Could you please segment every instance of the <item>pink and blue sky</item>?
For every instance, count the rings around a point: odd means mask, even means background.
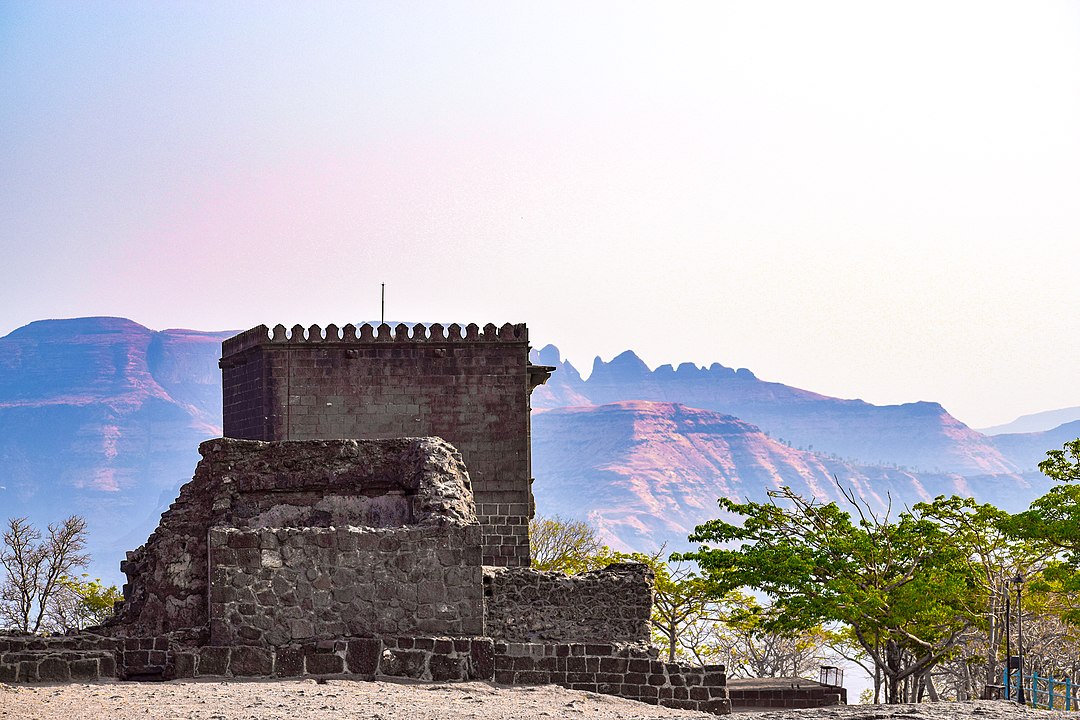
[[[750,367],[762,378],[879,404],[934,399],[974,427],[1003,422],[1023,413],[1079,404],[1080,130],[1080,5],[1068,2],[924,2],[506,3],[40,2],[0,0],[0,334],[36,319],[101,314],[127,316],[153,328],[243,329],[258,323],[342,323],[379,317],[379,283],[388,284],[388,316],[408,321],[529,322],[533,344],[556,343],[579,368],[632,347],[650,365],[688,361]]]

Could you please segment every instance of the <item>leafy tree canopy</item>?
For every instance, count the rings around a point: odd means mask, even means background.
[[[740,525],[719,518],[698,527],[690,539],[704,544],[698,551],[680,556],[697,562],[720,594],[746,586],[773,597],[771,612],[760,621],[763,630],[787,634],[806,631],[834,621],[850,626],[861,647],[883,671],[894,689],[890,699],[896,701],[896,684],[909,676],[926,672],[952,651],[960,634],[977,620],[972,604],[976,584],[968,552],[928,514],[942,498],[917,510],[902,512],[892,521],[878,517],[846,490],[845,497],[857,519],[834,503],[824,504],[786,489],[771,492],[769,503],[719,501],[721,508],[739,517]]]

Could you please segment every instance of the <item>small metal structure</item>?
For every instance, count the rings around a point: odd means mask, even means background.
[[[1080,695],[1070,676],[1066,676],[1062,681],[1052,677],[1040,676],[1036,671],[1029,675],[1022,675],[1018,673],[1012,673],[1011,685],[1005,685],[1006,698],[1020,698],[1020,690],[1028,690],[1027,704],[1036,709],[1053,709],[1069,711],[1075,711],[1080,703]],[[1009,669],[1003,671],[1003,679],[1009,682]]]
[[[843,685],[843,677],[844,673],[843,669],[836,666],[826,665],[821,665],[819,672],[819,684],[840,687]]]

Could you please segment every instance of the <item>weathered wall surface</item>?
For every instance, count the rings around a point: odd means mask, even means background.
[[[347,637],[461,635],[484,636],[484,612],[479,525],[460,527],[420,526],[400,529],[342,528],[285,528],[256,530],[212,529],[210,533],[210,642],[214,645],[278,645]]]
[[[280,324],[271,332],[263,325],[223,342],[224,435],[231,437],[270,441],[327,438],[388,438],[410,436],[439,436],[460,450],[471,474],[478,518],[484,529],[484,563],[499,566],[529,566],[527,523],[532,514],[529,397],[533,386],[544,381],[550,369],[529,365],[527,328],[523,325],[457,327],[390,326],[293,327],[290,337]]]
[[[556,684],[572,689],[621,696],[651,704],[723,714],[731,712],[727,696],[725,667],[721,665],[693,666],[662,662],[657,659],[657,649],[640,644],[596,643],[508,643],[496,641],[495,646],[495,682],[510,685],[533,684]]]
[[[649,642],[649,620],[653,598],[653,574],[645,564],[619,563],[603,569],[572,576],[557,572],[547,572],[521,568],[485,568],[486,631],[490,637],[513,642]]]
[[[123,635],[155,635],[208,625],[208,531],[215,526],[245,529],[265,527],[401,526],[441,528],[462,527],[476,523],[468,475],[457,450],[438,438],[402,438],[393,440],[349,440],[270,443],[224,439],[210,440],[200,446],[202,457],[192,481],[183,486],[178,497],[144,545],[129,554],[121,569],[129,577],[124,589],[125,603],[113,631]]]
[[[10,635],[0,634],[0,683],[15,683],[85,681],[104,678],[109,679],[116,677],[117,671],[116,660],[117,640],[89,634],[48,638],[26,635]]]

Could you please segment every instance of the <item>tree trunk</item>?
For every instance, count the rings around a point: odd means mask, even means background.
[[[939,702],[939,696],[933,683],[932,674],[928,671],[925,675],[925,685],[927,693],[931,702]]]

